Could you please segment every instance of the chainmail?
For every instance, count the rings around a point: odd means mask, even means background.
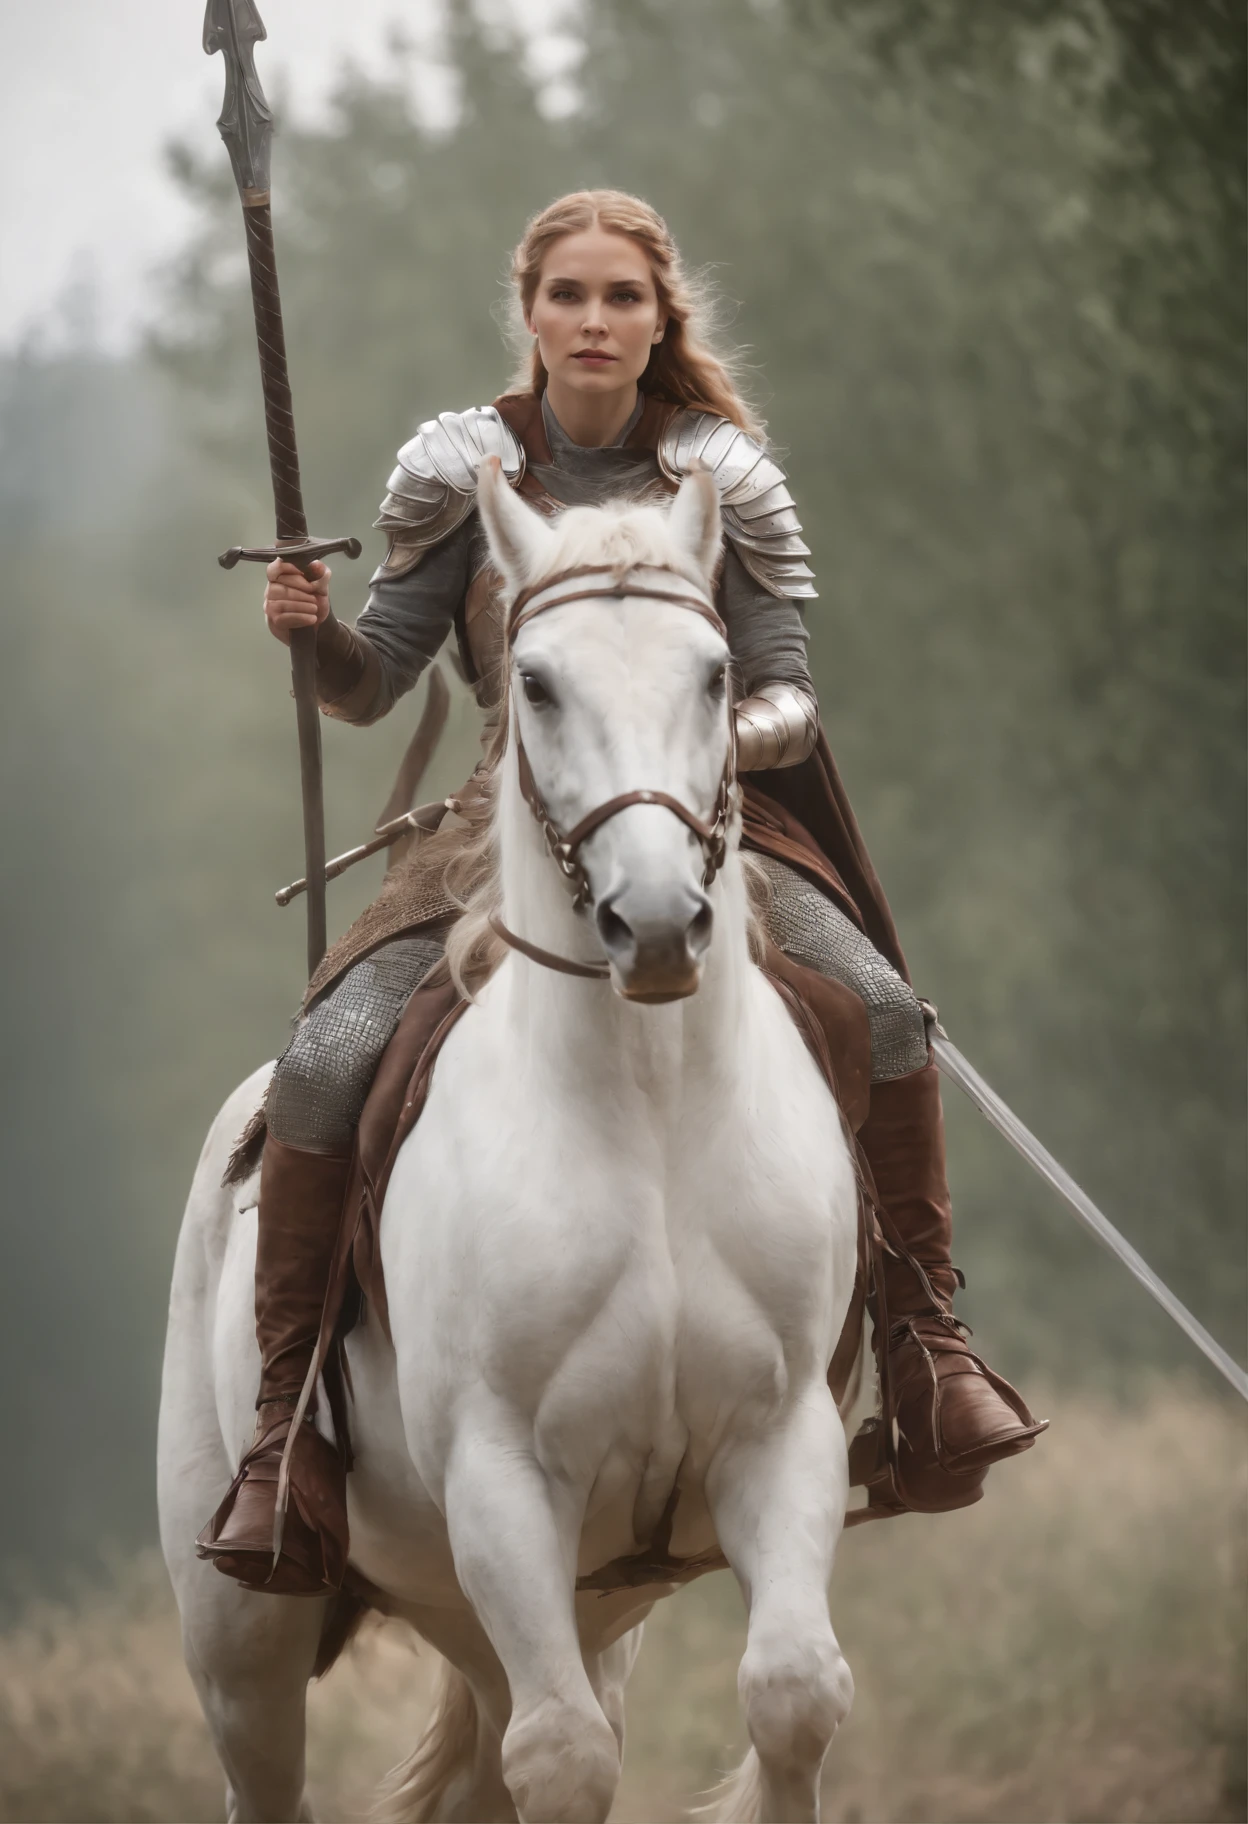
[[[340,1152],[350,1144],[377,1067],[411,993],[443,954],[442,934],[399,939],[383,946],[349,969],[334,990],[299,1021],[289,1045],[275,1067],[266,1103],[267,1126],[275,1138],[284,1144],[315,1152]]]
[[[873,1081],[893,1080],[923,1068],[928,1061],[925,1022],[917,997],[899,974],[825,894],[789,866],[767,855],[754,855],[771,882],[772,896],[764,916],[771,940],[795,960],[851,988],[865,1003],[870,1025]]]
[[[332,992],[302,1018],[275,1069],[266,1104],[268,1130],[282,1143],[310,1151],[337,1152],[349,1146],[381,1056],[413,991],[443,953],[442,933],[392,940],[349,969]],[[796,960],[850,987],[864,1002],[869,1016],[874,1081],[890,1080],[923,1068],[928,1059],[924,1017],[913,991],[848,918],[796,871],[770,857],[756,856],[771,881],[772,895],[765,917],[772,940]]]

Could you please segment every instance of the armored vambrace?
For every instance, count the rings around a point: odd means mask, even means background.
[[[739,771],[744,772],[797,765],[808,757],[815,747],[818,731],[818,712],[816,704],[808,694],[788,682],[768,683],[738,704],[735,710]]]
[[[332,612],[317,630],[317,692],[322,709],[332,717],[358,723],[368,721],[368,711],[378,694],[382,683],[381,664],[376,650],[369,641],[335,617]]]

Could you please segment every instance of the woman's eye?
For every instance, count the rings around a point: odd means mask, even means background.
[[[531,705],[538,707],[548,705],[552,700],[551,696],[539,678],[533,674],[522,674],[522,685],[526,699]]]
[[[622,291],[614,294],[612,301],[618,304],[633,304],[639,301],[636,293]]]

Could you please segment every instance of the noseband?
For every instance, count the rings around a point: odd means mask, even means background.
[[[697,836],[704,856],[703,887],[709,887],[724,863],[735,772],[735,743],[731,718],[729,749],[710,818],[702,819],[671,794],[653,789],[639,789],[619,794],[591,810],[565,835],[554,822],[534,778],[517,716],[514,727],[520,790],[544,836],[550,854],[574,890],[573,909],[581,910],[592,898],[588,876],[578,854],[585,841],[615,815],[636,805],[656,805],[671,811]],[[590,565],[567,569],[523,590],[513,602],[508,621],[508,650],[520,629],[539,614],[577,601],[647,599],[666,602],[700,614],[725,639],[728,631],[711,602],[676,572],[654,565],[613,567]],[[606,979],[610,971],[605,965],[575,964],[516,937],[495,914],[489,921],[498,936],[532,960],[571,974]],[[682,587],[655,587],[628,581],[640,570],[678,581]]]

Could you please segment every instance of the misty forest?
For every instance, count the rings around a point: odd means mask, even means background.
[[[397,446],[433,413],[489,402],[508,381],[505,264],[529,214],[563,189],[612,184],[649,197],[718,292],[719,323],[793,485],[821,591],[807,618],[824,722],[897,918],[914,979],[955,1039],[1224,1345],[1242,1352],[1244,1319],[1244,18],[1222,0],[1023,0],[1007,9],[922,0],[584,0],[579,60],[555,97],[537,91],[511,36],[460,3],[445,48],[455,119],[432,126],[413,109],[401,33],[390,83],[346,73],[327,121],[283,127],[274,150],[275,220],[306,495],[314,532],[364,536],[363,561],[333,560],[336,612],[354,619],[382,545],[370,528]],[[221,1803],[177,1658],[153,1546],[153,1439],[168,1280],[182,1204],[205,1130],[228,1089],[281,1047],[302,988],[303,910],[276,908],[273,890],[304,871],[288,657],[263,631],[258,571],[218,569],[218,550],[271,537],[271,504],[237,196],[224,154],[201,163],[176,144],[167,155],[195,228],[159,277],[144,348],[121,358],[94,346],[89,296],[67,300],[65,323],[0,362],[0,518],[5,556],[2,756],[7,1288],[0,1551],[11,1631],[0,1651],[0,1818],[161,1817]],[[860,1707],[829,1761],[827,1814],[839,1818],[1242,1817],[1243,1671],[1235,1508],[1244,1432],[1208,1365],[952,1088],[945,1091],[963,1299],[980,1347],[1055,1424],[1030,1457],[995,1471],[980,1510],[865,1529],[843,1547],[847,1652],[860,1676]],[[625,1815],[658,1817],[731,1758],[738,1598],[724,1576],[684,1594],[646,1646]],[[330,853],[369,835],[423,701],[423,687],[374,730],[324,726]],[[335,1747],[318,1749],[324,1791],[349,1794],[346,1737],[382,1741],[375,1692],[427,1676],[402,1657],[345,1667]],[[476,760],[477,713],[462,688],[422,796],[452,789]],[[329,887],[331,941],[378,888],[380,858]],[[134,1658],[104,1716],[72,1645]],[[43,1668],[55,1660],[57,1702],[56,1753],[28,1746]],[[964,1686],[934,1646],[950,1628],[966,1639]],[[168,1716],[135,1746],[124,1704]],[[261,72],[281,105],[280,53]]]

